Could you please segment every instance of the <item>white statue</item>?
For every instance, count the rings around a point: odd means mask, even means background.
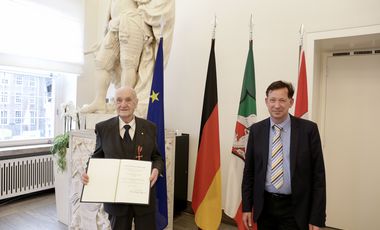
[[[138,106],[135,112],[137,116],[146,117],[150,90],[153,74],[156,53],[161,33],[164,40],[164,63],[166,66],[172,41],[174,22],[174,0],[110,0],[110,5],[107,16],[107,20],[108,24],[106,34],[96,52],[95,65],[96,89],[96,95],[91,104],[83,106],[81,110],[82,113],[88,113],[103,112],[107,111],[106,98],[107,91],[112,81],[116,88],[127,85],[135,89],[139,102]],[[166,22],[164,26],[161,26],[162,22]]]

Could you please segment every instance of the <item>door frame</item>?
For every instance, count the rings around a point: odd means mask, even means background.
[[[327,57],[332,56],[332,52],[342,51],[342,48],[338,49],[334,47],[329,47],[325,42],[334,39],[334,44],[339,44],[335,47],[348,47],[343,51],[359,49],[355,47],[349,47],[345,44],[348,41],[357,41],[362,38],[369,39],[373,38],[380,39],[380,24],[376,25],[366,26],[325,31],[311,32],[306,33],[305,40],[305,44],[307,72],[309,89],[308,89],[309,107],[308,109],[311,120],[315,121],[319,126],[323,145],[325,137],[325,132],[324,128],[325,124],[326,85],[327,83],[326,78],[327,70],[326,72]],[[368,47],[358,47],[361,49],[371,49],[376,48],[380,49],[380,44],[369,44]]]
[[[310,119],[314,121],[318,124],[322,142],[322,146],[324,149],[325,138],[326,110],[327,76],[327,58],[335,52],[344,51],[351,51],[361,49],[373,49],[380,50],[380,42],[366,42],[367,47],[351,45],[356,43],[360,44],[361,39],[369,41],[375,40],[376,41],[380,41],[380,25],[376,25],[336,30],[313,32],[305,33],[305,45],[307,72],[309,89],[308,90],[309,106],[308,110]],[[328,45],[330,40],[334,40],[333,45]]]

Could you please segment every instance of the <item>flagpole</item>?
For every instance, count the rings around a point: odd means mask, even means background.
[[[229,163],[229,169],[228,173],[226,195],[224,211],[229,217],[233,218],[237,225],[239,230],[245,229],[242,219],[243,213],[242,204],[241,183],[243,176],[243,172],[246,153],[246,148],[249,135],[249,128],[255,121],[257,116],[256,101],[256,92],[255,73],[253,51],[253,14],[251,13],[248,25],[249,25],[249,45],[241,91],[234,135],[231,151],[232,156]],[[252,229],[256,230],[258,226],[254,225]]]
[[[308,111],[308,105],[307,78],[305,58],[305,52],[303,48],[303,43],[304,27],[302,23],[299,30],[300,36],[299,52],[298,69],[298,81],[296,98],[294,115],[297,117],[303,117]]]
[[[252,41],[253,39],[253,15],[251,12],[250,21],[250,25],[249,23],[250,29],[250,35],[249,40]]]
[[[163,30],[166,23],[162,15],[161,14],[160,23],[160,39],[163,35]]]
[[[217,81],[217,76],[215,54],[215,34],[217,21],[214,15],[211,46],[204,93],[201,123],[199,135],[198,150],[194,178],[194,182],[192,198],[192,208],[194,212],[194,216],[195,222],[199,229],[218,229],[222,218],[221,185],[220,151],[219,128]]]
[[[300,70],[300,62],[301,56],[301,52],[303,45],[303,40],[304,30],[304,26],[302,23],[300,26],[299,32],[300,36],[299,51],[298,67],[298,74]]]
[[[215,39],[216,30],[217,22],[216,13],[214,16],[213,24],[212,39]]]

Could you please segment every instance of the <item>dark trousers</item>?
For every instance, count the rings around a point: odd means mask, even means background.
[[[258,230],[300,230],[296,222],[294,215],[292,204],[292,200],[291,195],[285,195],[273,194],[265,192],[264,201],[264,207],[262,212],[257,222]]]
[[[132,220],[134,223],[134,229],[137,230],[155,230],[156,228],[155,213],[150,213],[140,216],[142,215],[135,215],[135,214],[132,208],[128,213],[127,215],[121,216],[113,216],[109,214],[108,214],[110,222],[111,228],[113,230],[131,230],[132,228]]]

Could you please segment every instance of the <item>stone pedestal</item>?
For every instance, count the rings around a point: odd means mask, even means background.
[[[165,133],[165,141],[166,163],[166,167],[167,185],[168,213],[168,224],[166,228],[164,228],[169,230],[173,229],[174,204],[174,189],[175,167],[175,132],[173,131],[166,130]]]
[[[69,223],[69,194],[70,182],[69,169],[67,166],[67,170],[61,171],[58,167],[57,162],[54,162],[54,181],[55,193],[56,205],[57,215],[58,221],[66,225],[70,224]],[[68,154],[66,156],[66,161],[68,161]],[[67,154],[71,150],[67,149]]]
[[[86,130],[94,130],[95,128],[96,123],[109,119],[116,116],[116,114],[108,113],[103,114],[99,113],[100,114],[91,113],[89,114],[84,114],[83,117],[85,125],[84,126]]]
[[[90,230],[95,229],[111,229],[109,224],[108,217],[103,208],[103,204],[99,203],[80,203],[80,198],[82,193],[83,185],[81,182],[81,176],[87,166],[87,162],[93,153],[95,146],[95,135],[93,130],[81,130],[79,131],[72,131],[70,134],[70,144],[69,163],[71,167],[70,173],[70,189],[69,202],[70,206],[69,215],[69,229],[86,229]]]

